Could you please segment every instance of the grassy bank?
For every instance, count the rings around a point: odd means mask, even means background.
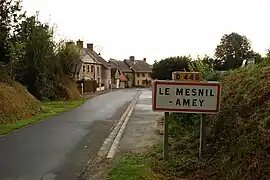
[[[85,101],[85,99],[80,99],[82,100],[66,101],[59,101],[45,102],[41,102],[41,109],[39,113],[35,114],[21,120],[15,121],[15,122],[3,125],[0,125],[0,135],[3,135],[13,131],[20,128],[36,122],[42,120],[51,116],[53,116],[65,111],[72,109],[84,103]]]

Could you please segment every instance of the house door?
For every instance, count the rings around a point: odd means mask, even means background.
[[[120,82],[120,80],[118,78],[116,81],[116,88],[119,88]]]

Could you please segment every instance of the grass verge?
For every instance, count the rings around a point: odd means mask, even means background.
[[[136,155],[132,155],[126,156],[120,159],[116,164],[116,165],[109,170],[108,177],[109,180],[155,180],[159,178],[153,173],[153,172],[148,163],[149,161],[149,157],[145,155],[138,154]]]
[[[46,102],[42,102],[41,111],[41,112],[35,115],[30,116],[32,117],[25,118],[16,122],[0,126],[0,135],[4,135],[11,132],[15,130],[23,127],[41,120],[58,114],[60,113],[74,108],[77,107],[82,104],[87,100],[85,99],[80,99],[82,100],[66,101],[58,101]]]

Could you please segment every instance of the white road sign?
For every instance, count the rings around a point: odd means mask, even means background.
[[[170,81],[162,81],[158,80],[153,82],[153,111],[172,112],[198,113],[204,113],[211,114],[218,113],[220,108],[220,104],[221,88],[220,84],[217,82],[192,82]]]

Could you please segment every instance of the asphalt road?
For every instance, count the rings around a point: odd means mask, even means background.
[[[108,135],[111,128],[120,117],[127,107],[129,103],[135,95],[137,91],[136,89],[125,89],[104,94],[89,100],[81,106],[75,109],[32,125],[0,138],[0,180],[75,180],[89,159],[93,158]]]

